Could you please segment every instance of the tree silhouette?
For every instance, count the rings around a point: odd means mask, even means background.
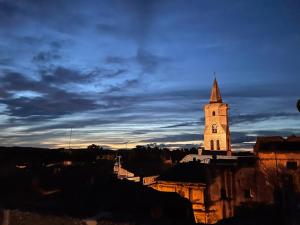
[[[102,150],[104,149],[100,146],[95,144],[92,144],[88,146],[87,149],[88,150],[95,151]]]

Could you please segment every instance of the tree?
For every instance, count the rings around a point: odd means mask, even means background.
[[[87,149],[88,150],[94,151],[98,151],[104,149],[100,146],[95,144],[92,144],[88,146]]]

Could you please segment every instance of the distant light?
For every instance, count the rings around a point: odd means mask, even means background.
[[[63,161],[63,165],[65,166],[69,166],[73,164],[72,161]]]
[[[16,168],[20,169],[24,169],[28,167],[25,165],[16,165]]]

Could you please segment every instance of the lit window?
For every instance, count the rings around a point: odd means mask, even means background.
[[[212,133],[217,133],[217,126],[218,125],[214,124],[212,126]]]

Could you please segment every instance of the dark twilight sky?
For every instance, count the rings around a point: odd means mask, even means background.
[[[71,147],[84,147],[92,143],[115,148],[124,147],[127,142],[129,147],[139,144],[154,143],[162,143],[173,146],[202,142],[204,125],[203,118],[203,105],[209,101],[210,90],[215,71],[224,101],[230,105],[230,119],[233,149],[243,149],[251,147],[257,135],[281,135],[300,134],[300,115],[296,109],[296,102],[300,95],[300,2],[296,0],[277,1],[273,0],[229,1],[205,0],[183,1],[169,0],[109,0],[105,1],[73,0],[0,0],[0,142],[2,146],[13,146],[68,147],[70,128],[73,128]]]

